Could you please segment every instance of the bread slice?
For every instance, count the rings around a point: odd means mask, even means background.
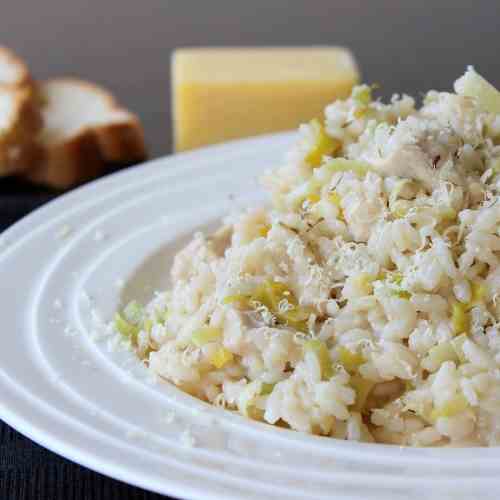
[[[38,158],[38,149],[36,145],[36,136],[43,125],[39,108],[40,103],[37,94],[35,85],[24,62],[10,50],[0,46],[0,176],[8,175],[29,168]]]
[[[101,87],[86,81],[69,78],[58,78],[46,82],[40,85],[40,91],[44,104],[43,110],[44,128],[39,137],[39,142],[43,150],[44,160],[38,167],[26,172],[24,176],[32,181],[60,188],[67,188],[93,178],[103,172],[109,163],[128,164],[144,160],[147,156],[142,127],[136,115],[119,106],[114,97]]]

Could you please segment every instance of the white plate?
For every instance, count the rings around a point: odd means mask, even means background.
[[[165,286],[173,253],[197,230],[210,230],[232,207],[260,203],[264,199],[255,179],[263,170],[279,164],[293,139],[291,133],[240,141],[158,160],[97,181],[57,199],[13,226],[1,236],[0,273],[0,296],[3,341],[0,353],[0,417],[15,428],[47,448],[99,472],[153,491],[185,498],[334,499],[393,499],[498,498],[500,462],[500,449],[414,449],[354,443],[305,435],[253,422],[198,401],[166,383],[153,384],[144,369],[130,353],[108,351],[108,339],[92,340],[100,319],[109,320],[116,308],[132,297],[147,299],[152,291]]]

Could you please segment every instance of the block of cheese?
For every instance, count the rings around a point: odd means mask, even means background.
[[[279,48],[188,48],[176,50],[172,57],[172,77],[174,142],[176,151],[185,150],[242,137],[296,128],[300,124],[320,115],[327,104],[338,98],[345,98],[359,79],[358,67],[350,51],[340,47],[285,47]]]

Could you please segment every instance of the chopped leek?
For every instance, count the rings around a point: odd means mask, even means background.
[[[469,329],[470,319],[469,315],[467,311],[467,306],[459,302],[454,302],[452,306],[452,327],[455,335],[462,333],[466,333]]]
[[[399,286],[401,285],[404,277],[402,273],[400,272],[394,272],[388,275],[388,281],[395,284]]]
[[[311,313],[312,312],[308,309],[296,306],[294,308],[287,311],[283,313],[276,313],[277,317],[284,322],[289,326],[295,329],[304,333],[308,333],[308,319]]]
[[[402,288],[402,284],[404,277],[402,273],[398,271],[395,272],[391,272],[387,274],[386,280],[389,287],[389,291],[390,295],[396,297],[407,300],[411,299],[412,293]]]
[[[306,156],[305,161],[314,168],[320,166],[325,155],[332,155],[340,149],[341,145],[341,142],[327,135],[323,125],[316,119],[313,119],[310,124],[314,128],[315,136],[315,142],[313,146]]]
[[[291,206],[295,209],[300,208],[306,200],[317,199],[316,196],[318,196],[323,186],[318,180],[313,177],[304,185],[300,186],[288,194],[287,197],[289,199]]]
[[[263,237],[265,238],[271,228],[269,224],[263,223],[257,225],[257,232],[258,236]]]
[[[114,326],[117,331],[124,337],[135,341],[139,332],[139,327],[127,321],[120,313],[116,313],[114,320]]]
[[[391,204],[390,209],[391,214],[396,218],[403,218],[407,215],[409,211],[409,207],[410,203],[406,200],[398,200]]]
[[[433,409],[430,416],[432,421],[436,420],[443,417],[452,417],[457,415],[461,413],[469,408],[469,404],[467,400],[463,394],[457,394],[457,395],[442,405],[438,407]]]
[[[398,181],[397,181],[392,189],[390,193],[389,200],[389,204],[391,204],[396,201],[399,197],[401,193],[407,185],[411,184],[412,181],[409,179],[402,179]]]
[[[266,280],[257,287],[250,296],[240,294],[230,295],[223,299],[223,304],[231,304],[237,302],[246,308],[254,308],[259,305],[266,307],[278,320],[297,330],[308,333],[308,321],[309,317],[314,311],[310,308],[299,306],[297,301],[293,293],[286,284],[270,280]],[[281,306],[286,305],[285,309]]]
[[[367,85],[358,85],[353,88],[351,95],[352,99],[361,105],[366,106],[370,104],[372,100],[372,87]]]
[[[355,403],[349,408],[354,411],[362,412],[366,403],[368,397],[371,391],[376,384],[375,382],[364,378],[359,375],[355,375],[350,378],[350,385],[356,391],[356,396]]]
[[[144,315],[144,309],[142,305],[135,301],[131,301],[126,306],[123,311],[123,315],[127,321],[136,325],[141,323]]]
[[[317,339],[306,341],[303,348],[307,351],[312,352],[316,355],[319,362],[320,367],[321,371],[321,376],[323,380],[329,380],[333,375],[333,368],[332,363],[328,349],[325,343]]]
[[[373,170],[370,164],[361,161],[345,159],[346,158],[335,158],[326,163],[324,167],[332,174],[340,172],[347,172],[351,171],[361,176],[365,176],[369,172]]]
[[[376,278],[372,275],[368,273],[362,273],[355,278],[356,283],[361,290],[362,290],[365,295],[371,295],[373,292],[373,287],[372,283]]]
[[[346,221],[345,220],[345,218],[341,204],[341,198],[339,194],[334,190],[328,196],[328,200],[334,205],[338,208],[339,214],[338,213],[339,219]]]
[[[234,359],[234,355],[228,350],[222,347],[214,353],[210,359],[211,364],[217,368],[218,370]]]
[[[267,395],[268,395],[273,391],[274,387],[277,384],[273,383],[262,383],[261,393],[260,394],[264,396]]]
[[[273,311],[277,310],[280,302],[284,299],[289,300],[291,297],[291,293],[288,288],[284,283],[269,280],[265,280],[254,292],[252,295],[252,299],[261,303],[270,310]]]
[[[484,78],[475,71],[472,67],[468,67],[466,73],[455,82],[454,87],[457,94],[475,98],[480,106],[484,111],[496,114],[500,114],[500,92]]]
[[[147,318],[143,321],[143,325],[142,327],[145,332],[149,334],[151,331],[153,326],[153,322],[151,319]]]
[[[452,304],[452,313],[451,318],[453,331],[455,335],[463,334],[467,334],[470,328],[471,319],[469,311],[475,306],[482,303],[487,291],[486,286],[482,283],[469,281],[471,292],[471,298],[469,302],[465,304],[457,301]]]
[[[387,279],[393,274],[385,270],[380,270],[377,276],[377,280],[382,280],[380,281]]]
[[[359,119],[365,117],[368,111],[369,110],[365,107],[360,107],[362,108],[355,109],[353,113],[354,117],[357,119]]]
[[[450,342],[454,350],[459,361],[462,363],[466,362],[466,357],[463,350],[463,345],[464,343],[468,338],[466,334],[462,334],[453,338]]]
[[[439,369],[442,363],[448,361],[459,362],[459,358],[453,345],[451,342],[447,341],[442,343],[435,346],[430,349],[427,355],[422,361],[422,367],[428,371],[433,372]]]
[[[257,380],[249,383],[245,387],[241,392],[237,400],[237,405],[238,409],[242,414],[246,416],[250,416],[249,412],[254,404],[256,398],[260,395],[262,382]]]
[[[410,379],[411,380],[404,380],[404,387],[406,392],[410,391],[415,389],[415,383],[414,381]]]
[[[308,332],[307,321],[312,311],[304,307],[300,307],[294,295],[284,283],[266,280],[255,290],[250,299],[262,304],[272,312],[280,321],[284,322],[293,328],[300,331]],[[280,310],[280,304],[284,302],[289,305],[287,310]]]
[[[500,158],[494,158],[496,159],[492,160],[490,168],[493,170],[494,174],[499,174],[500,172]]]
[[[391,290],[391,295],[405,300],[409,300],[411,297],[411,293],[405,290],[401,290],[403,289],[399,290]]]
[[[156,321],[161,324],[164,325],[165,325],[166,322],[168,317],[168,311],[167,309],[163,310],[159,309],[156,309],[155,313]]]
[[[306,197],[306,201],[307,201],[312,204],[314,204],[320,201],[321,198],[320,197],[318,194],[311,194]]]
[[[484,284],[477,282],[470,282],[471,292],[470,308],[481,303],[485,297],[487,292],[486,286]]]
[[[341,198],[339,194],[335,191],[334,191],[329,194],[328,199],[331,203],[339,208],[341,208]]]
[[[238,302],[247,303],[250,297],[246,295],[240,294],[233,294],[235,295],[230,295],[225,297],[222,301],[223,305],[233,304],[231,303]]]
[[[192,342],[198,347],[201,347],[207,343],[214,342],[220,339],[222,335],[222,330],[218,328],[206,327],[202,327],[194,332],[191,338]]]
[[[456,210],[449,206],[444,208],[439,212],[441,216],[444,221],[453,221],[457,218],[457,214],[458,215]]]
[[[362,364],[366,361],[362,354],[354,352],[343,346],[339,346],[337,349],[338,357],[340,364],[351,374],[355,373],[361,364]]]

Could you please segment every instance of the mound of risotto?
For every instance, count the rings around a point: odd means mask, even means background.
[[[412,97],[395,95],[388,105],[372,98],[372,86],[356,86],[347,100],[334,102],[326,108],[324,119],[300,126],[298,140],[285,165],[261,179],[272,200],[270,209],[258,208],[231,218],[213,235],[196,234],[188,246],[177,255],[172,269],[172,290],[156,294],[146,307],[132,301],[115,319],[115,326],[154,373],[197,397],[253,419],[309,433],[342,439],[416,446],[492,446],[500,442],[500,224],[500,93],[470,67],[454,84],[454,93],[429,91],[418,110]]]

